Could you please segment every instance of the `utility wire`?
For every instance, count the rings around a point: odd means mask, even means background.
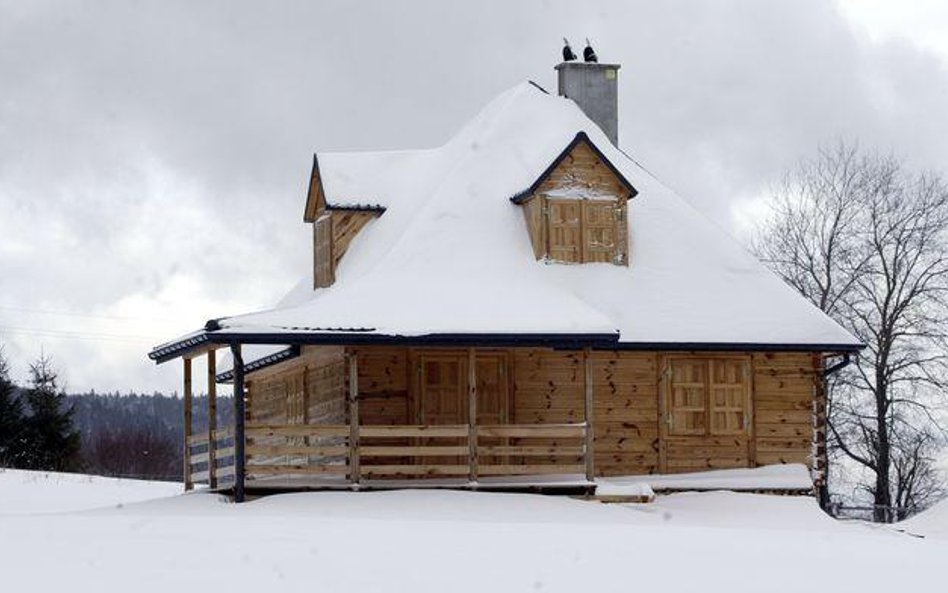
[[[96,319],[104,319],[122,321],[155,321],[170,322],[175,320],[166,318],[154,317],[136,317],[120,316],[98,315],[72,312],[47,310],[12,306],[0,306],[0,310],[30,313],[34,314],[66,316]]]
[[[44,337],[74,339],[94,341],[113,341],[131,343],[153,343],[161,340],[162,338],[146,336],[140,336],[124,334],[113,334],[97,332],[87,332],[56,330],[41,328],[29,328],[6,326],[0,326],[0,334],[7,333],[27,335],[39,337]]]

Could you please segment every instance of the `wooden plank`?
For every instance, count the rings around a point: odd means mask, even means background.
[[[190,358],[183,358],[183,384],[184,426],[184,441],[185,441],[183,462],[184,480],[184,487],[185,491],[193,489],[193,483],[191,471],[191,459],[192,413],[193,394],[192,391],[192,362]]]
[[[591,482],[595,476],[594,461],[593,398],[593,388],[591,362],[591,352],[588,347],[584,351],[584,359],[585,405],[584,414],[585,426],[584,431],[585,435],[585,449],[584,458],[586,479]]]
[[[363,466],[364,473],[368,476],[390,475],[421,476],[443,476],[447,475],[456,476],[465,476],[469,469],[467,465],[421,464],[402,465],[390,464],[373,465]]]
[[[358,357],[356,352],[349,352],[349,359],[349,429],[349,478],[352,483],[358,484],[360,480],[360,465],[359,452],[360,440],[358,385]]]
[[[539,475],[560,474],[577,474],[582,475],[586,469],[584,464],[545,464],[543,465],[485,465],[481,467],[481,473],[485,475],[518,475],[535,474]]]
[[[547,437],[566,437],[581,438],[585,436],[585,424],[552,424],[546,425],[524,424],[512,424],[510,425],[483,425],[478,427],[478,434],[482,437],[519,437],[524,438]]]
[[[495,455],[508,455],[530,457],[543,457],[564,456],[579,457],[584,455],[585,450],[584,446],[573,447],[557,446],[490,446],[480,445],[478,448],[479,453],[484,456]]]
[[[401,425],[379,426],[362,426],[360,434],[364,438],[383,437],[454,437],[463,438],[468,435],[469,426],[465,425]]]
[[[348,447],[344,446],[291,445],[287,444],[279,445],[270,445],[255,444],[247,446],[246,453],[248,457],[261,456],[297,455],[318,456],[344,456],[348,454]]]
[[[248,425],[246,429],[247,436],[259,438],[266,437],[310,437],[314,438],[323,437],[340,437],[349,436],[351,429],[349,425]]]
[[[190,466],[194,466],[205,462],[209,462],[209,453],[205,452],[206,453],[191,454],[189,458],[189,462]]]
[[[284,465],[272,464],[262,465],[248,464],[247,471],[249,476],[253,476],[292,475],[296,474],[303,475],[323,475],[328,474],[343,475],[348,473],[348,468],[346,464],[331,465],[325,464],[321,465],[311,464],[290,464]]]
[[[195,435],[191,435],[186,437],[186,444],[192,448],[197,446],[204,445],[208,443],[208,436],[205,434],[199,434]]]
[[[208,478],[208,473],[205,469],[201,471],[189,473],[189,479],[192,484],[193,489],[193,483],[198,482],[207,482]]]
[[[412,456],[467,456],[470,449],[466,446],[451,446],[417,445],[415,446],[360,446],[360,456],[365,457]]]
[[[216,443],[214,436],[217,424],[216,381],[216,350],[211,349],[207,353],[207,383],[208,405],[208,428],[209,482],[209,487],[216,488],[217,482],[215,463]]]
[[[477,430],[476,422],[477,420],[477,413],[476,360],[474,348],[469,348],[467,361],[468,371],[468,375],[467,379],[468,385],[468,452],[469,480],[474,483],[477,479],[478,471]]]
[[[227,447],[219,448],[216,452],[215,460],[219,462],[220,460],[226,458],[235,456],[235,446],[229,446]]]

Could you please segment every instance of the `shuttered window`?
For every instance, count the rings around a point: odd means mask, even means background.
[[[621,263],[625,260],[617,254],[617,207],[616,202],[605,200],[553,199],[548,199],[546,203],[548,248],[547,252],[550,260],[568,263],[602,262],[611,263]]]
[[[669,393],[667,411],[668,434],[675,436],[696,435],[700,436],[715,435],[742,434],[747,430],[747,409],[750,390],[748,361],[741,359],[690,359],[670,359],[669,364]]]

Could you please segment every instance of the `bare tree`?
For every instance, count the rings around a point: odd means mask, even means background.
[[[893,158],[861,153],[857,148],[842,144],[821,149],[814,160],[804,162],[790,174],[776,193],[770,218],[763,225],[754,249],[782,278],[867,344],[853,369],[839,375],[830,383],[829,442],[832,452],[856,463],[871,477],[858,485],[872,497],[875,520],[886,521],[897,517],[891,511],[894,506],[915,511],[941,494],[942,486],[932,464],[932,456],[945,440],[936,405],[943,397],[947,367],[945,319],[948,305],[948,188],[937,174],[910,174]]]

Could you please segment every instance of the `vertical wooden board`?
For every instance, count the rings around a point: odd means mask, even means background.
[[[208,482],[210,488],[217,488],[216,460],[216,451],[217,445],[214,436],[217,426],[216,350],[212,349],[207,352],[207,390],[208,412]]]
[[[333,273],[332,234],[332,215],[324,214],[313,223],[314,241],[313,245],[314,269],[314,288],[330,287],[334,280]]]

